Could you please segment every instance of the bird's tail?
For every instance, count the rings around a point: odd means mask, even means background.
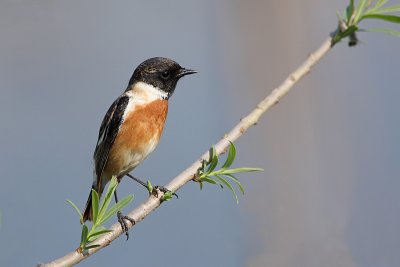
[[[86,205],[83,214],[83,222],[86,222],[87,220],[92,221],[92,191],[90,191],[88,199],[86,203]],[[93,187],[92,188],[93,190]]]

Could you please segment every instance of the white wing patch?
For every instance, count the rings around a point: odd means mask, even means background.
[[[104,140],[105,135],[106,131],[107,130],[104,130],[98,140],[96,146],[99,146]]]

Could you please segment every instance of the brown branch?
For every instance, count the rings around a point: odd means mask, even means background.
[[[311,53],[304,63],[287,77],[281,85],[275,89],[264,99],[226,135],[214,146],[218,155],[225,153],[229,145],[229,141],[235,141],[245,133],[249,128],[257,123],[259,119],[266,111],[279,102],[280,99],[288,93],[293,86],[303,77],[310,72],[312,68],[332,47],[332,39],[328,38],[318,49]],[[89,250],[87,256],[76,250],[66,255],[47,264],[43,264],[39,266],[71,266],[80,262],[108,245],[122,234],[122,231],[119,223],[115,223],[111,228],[112,232],[101,237],[93,243],[100,246]],[[208,152],[206,152],[195,162],[189,167],[173,179],[166,187],[172,191],[176,191],[188,182],[192,180],[198,170],[201,166],[201,160],[208,160]],[[150,213],[160,206],[160,198],[163,194],[159,192],[158,198],[154,196],[150,197],[127,215],[135,220],[136,223],[140,222]]]

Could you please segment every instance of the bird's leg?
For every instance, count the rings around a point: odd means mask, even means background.
[[[133,180],[137,182],[143,186],[147,189],[149,190],[147,183],[146,183],[139,179],[135,177],[128,173],[126,175]]]
[[[135,220],[132,218],[128,216],[124,216],[121,211],[118,211],[117,214],[118,222],[120,223],[123,233],[125,233],[128,241],[129,237],[129,229],[125,220],[127,220],[131,222],[133,226],[135,224]],[[118,203],[118,199],[116,190],[115,189],[114,194],[115,202]]]
[[[135,177],[128,173],[127,176],[140,184],[146,188],[151,194],[152,192],[150,192],[150,188],[148,187],[147,183],[146,183],[139,179]],[[157,189],[164,193],[168,192],[172,192],[163,186],[156,186],[153,188],[153,192],[156,188],[155,192],[157,192]],[[175,193],[171,193],[177,198],[178,198],[178,195]]]

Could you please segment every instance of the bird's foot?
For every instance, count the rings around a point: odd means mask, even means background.
[[[125,233],[128,241],[129,237],[129,229],[126,220],[127,220],[133,225],[135,225],[135,220],[128,216],[124,216],[121,212],[122,211],[118,211],[117,214],[118,222],[120,223],[123,233]]]

